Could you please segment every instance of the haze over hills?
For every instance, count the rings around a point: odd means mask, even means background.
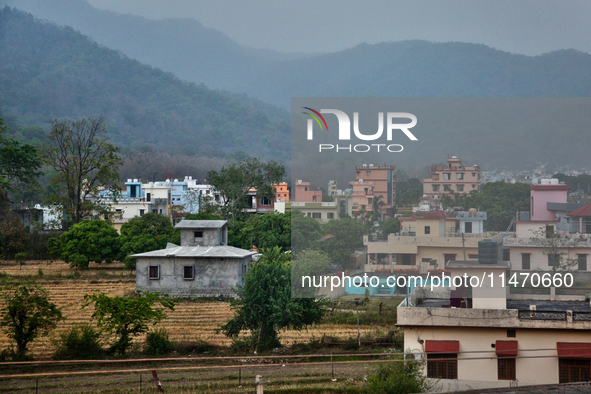
[[[251,155],[285,161],[289,156],[288,112],[238,93],[211,91],[204,86],[181,81],[173,75],[140,63],[117,51],[103,47],[69,27],[61,27],[34,19],[32,15],[5,8],[0,15],[0,108],[4,114],[15,115],[23,123],[44,124],[53,117],[105,116],[114,142],[121,146],[135,148],[147,145],[178,156],[193,155],[221,158],[238,151],[244,151]],[[422,40],[372,45],[363,44],[346,51],[289,60],[273,60],[274,64],[262,63],[254,69],[257,75],[243,76],[237,92],[247,92],[287,108],[291,96],[506,97],[588,97],[591,92],[591,55],[569,49],[535,57],[508,54],[482,45],[457,43],[433,44]],[[534,128],[519,130],[504,127],[491,133],[478,126],[467,136],[454,129],[451,121],[428,136],[429,142],[397,162],[403,166],[427,165],[453,153],[484,167],[518,169],[549,161],[556,166],[569,165],[581,168],[588,166],[588,145],[572,142],[588,140],[588,128],[570,125],[559,132],[540,134]],[[490,146],[501,141],[506,149],[491,150]],[[212,54],[203,49],[202,58]]]
[[[194,19],[165,19],[157,21],[131,15],[96,9],[84,0],[0,0],[0,5],[6,4],[57,24],[70,26],[88,36],[100,44],[122,52],[129,57],[173,73],[178,77],[184,80],[207,84],[210,88],[235,90],[246,79],[256,74],[258,69],[264,69],[277,61],[298,57],[298,55],[289,55],[270,50],[258,50],[239,45],[219,31],[207,28]]]
[[[113,142],[124,147],[139,147],[147,145],[179,155],[203,155],[213,157],[223,157],[238,150],[244,150],[251,154],[266,158],[288,158],[289,147],[281,143],[290,132],[287,123],[273,123],[266,115],[243,103],[198,85],[180,80],[173,75],[140,63],[116,51],[99,45],[69,27],[61,27],[34,19],[30,14],[4,7],[0,12],[0,82],[0,107],[4,112],[15,116],[22,122],[46,125],[49,119],[57,117],[104,116]]]
[[[120,50],[132,58],[173,73],[182,79],[246,94],[288,109],[291,97],[321,97],[325,96],[366,97],[394,96],[399,97],[578,97],[591,95],[591,55],[576,50],[564,50],[533,57],[507,53],[483,45],[464,43],[432,43],[424,41],[391,42],[372,45],[362,44],[350,49],[334,53],[309,55],[287,55],[272,51],[255,50],[239,45],[220,32],[203,27],[198,21],[190,19],[166,19],[157,21],[95,9],[84,0],[0,0],[32,13],[36,16],[74,27],[103,45]]]

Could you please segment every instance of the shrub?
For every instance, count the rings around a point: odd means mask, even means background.
[[[91,325],[75,325],[68,331],[60,334],[59,339],[53,343],[57,348],[52,358],[59,360],[76,359],[95,359],[102,358],[105,352],[100,343],[100,335]]]
[[[145,344],[145,348],[144,352],[148,355],[156,356],[163,355],[169,353],[174,350],[173,344],[169,339],[169,333],[164,329],[156,329],[158,330],[153,330],[147,333]]]
[[[370,386],[369,393],[390,394],[422,393],[428,391],[430,387],[422,373],[422,364],[419,362],[409,361],[405,362],[399,361],[395,361],[391,364],[380,365],[374,374],[369,377]]]

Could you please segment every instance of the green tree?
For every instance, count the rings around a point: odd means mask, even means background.
[[[121,235],[119,239],[121,252],[125,255],[125,266],[129,269],[135,269],[135,259],[128,256],[138,253],[142,253],[165,248],[168,242],[180,244],[180,232],[172,226],[172,223],[168,217],[154,213],[148,213],[141,216],[132,218],[121,226]]]
[[[51,179],[51,184],[57,192],[50,196],[49,202],[56,207],[60,207],[63,218],[72,224],[76,224],[86,217],[92,217],[97,215],[108,218],[113,211],[108,201],[104,201],[99,198],[99,191],[107,187],[116,197],[120,190],[118,185],[119,179],[118,167],[123,163],[118,155],[119,148],[107,142],[106,131],[103,118],[98,118],[85,118],[75,121],[54,119],[51,123],[52,129],[49,135],[49,143],[44,152],[45,162],[57,172]]]
[[[257,196],[261,197],[274,198],[274,192],[273,184],[279,183],[285,175],[285,167],[273,161],[266,163],[255,158],[251,158],[225,166],[219,171],[212,170],[207,173],[208,182],[222,195],[223,204],[221,212],[224,217],[234,220],[244,216],[243,209],[249,206],[248,196],[247,194],[251,189],[255,189]]]
[[[374,374],[370,375],[368,379],[370,383],[369,392],[377,394],[401,394],[420,393],[427,392],[431,386],[428,382],[426,377],[422,373],[422,366],[421,362],[396,360],[389,364],[380,365]]]
[[[330,221],[322,226],[322,231],[324,236],[317,244],[319,249],[325,252],[330,258],[332,263],[345,267],[349,265],[351,255],[355,250],[363,248],[363,236],[366,232],[366,227],[361,223],[354,219],[341,219]]]
[[[0,251],[5,258],[14,258],[17,254],[22,252],[26,249],[28,237],[25,227],[19,217],[15,213],[9,212],[1,219],[0,226]]]
[[[383,222],[382,222],[380,227],[383,235],[386,236],[389,234],[396,233],[400,232],[400,222],[398,218],[390,218]]]
[[[445,208],[458,206],[462,207],[466,210],[470,208],[476,208],[487,213],[487,219],[484,224],[486,231],[506,231],[514,216],[516,211],[527,210],[529,205],[530,191],[530,186],[523,183],[517,183],[513,184],[500,181],[497,182],[492,182],[482,185],[481,192],[472,191],[468,194],[456,193],[452,193],[448,196],[442,197],[442,202]]]
[[[296,254],[300,251],[315,247],[316,243],[322,236],[321,226],[317,220],[307,217],[300,211],[296,210],[291,212],[291,223],[292,245],[291,243],[292,253]]]
[[[71,227],[71,229],[63,234],[58,238],[51,238],[48,242],[48,248],[51,254],[58,256],[64,261],[68,263],[74,268],[88,268],[90,262],[102,263],[103,262],[110,263],[120,259],[119,240],[119,235],[116,230],[103,220],[98,219],[96,220],[86,220]]]
[[[248,249],[253,246],[259,249],[269,249],[277,246],[285,250],[289,250],[291,246],[291,212],[284,213],[286,214],[275,213],[271,213],[263,215],[251,215],[243,226],[238,226],[234,225],[234,227],[240,227],[239,231],[233,228],[233,236],[228,238],[232,246]]]
[[[63,318],[61,311],[54,303],[50,302],[49,294],[43,287],[27,282],[25,283],[12,283],[4,285],[3,292],[3,307],[0,311],[2,318],[0,325],[4,330],[9,338],[15,341],[16,345],[16,350],[13,358],[17,360],[23,359],[27,350],[27,346],[38,337],[46,334],[53,330]]]
[[[267,350],[280,346],[278,332],[285,329],[301,330],[312,324],[319,322],[327,310],[325,300],[312,298],[292,298],[291,291],[291,280],[289,255],[282,252],[280,248],[264,251],[264,255],[253,267],[246,276],[244,285],[237,288],[238,298],[230,302],[235,312],[233,318],[220,328],[227,337],[236,337],[243,331],[250,331],[251,343],[255,350]]]
[[[11,138],[7,138],[3,135],[8,131],[8,127],[4,125],[3,119],[0,118],[0,218],[5,215],[1,214],[6,210],[8,201],[9,193],[13,192],[17,189],[28,189],[37,185],[36,178],[42,174],[39,170],[41,164],[41,160],[38,155],[37,149],[32,144],[21,144],[16,140]]]
[[[97,326],[110,335],[115,335],[116,339],[110,347],[110,354],[124,356],[132,343],[133,337],[146,332],[150,324],[154,325],[163,320],[166,316],[164,309],[174,310],[174,301],[167,298],[157,293],[149,293],[137,292],[126,297],[120,296],[111,297],[99,291],[84,296],[86,302],[83,308],[93,304],[94,310],[92,318],[97,320]]]

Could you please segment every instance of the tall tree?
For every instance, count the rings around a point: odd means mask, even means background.
[[[111,212],[110,204],[98,198],[99,191],[103,188],[109,188],[116,196],[120,190],[117,184],[119,177],[118,169],[122,162],[118,155],[119,149],[108,142],[107,133],[103,117],[97,118],[83,118],[76,121],[55,119],[51,122],[52,128],[49,137],[49,145],[45,150],[45,161],[58,173],[50,180],[58,191],[50,196],[50,202],[56,206],[62,207],[62,216],[71,224],[79,223],[83,218],[96,215],[106,215]]]
[[[236,337],[243,331],[251,331],[251,343],[255,350],[267,350],[280,346],[278,331],[285,329],[301,330],[314,323],[318,322],[327,311],[325,298],[293,298],[291,292],[291,271],[288,254],[283,253],[281,249],[277,247],[271,250],[264,251],[264,255],[253,267],[247,275],[243,286],[237,288],[238,298],[232,302],[232,307],[235,311],[235,315],[228,323],[221,327],[223,333],[229,337]]]
[[[250,158],[243,161],[225,166],[219,171],[213,170],[208,172],[207,177],[208,182],[221,194],[223,202],[222,213],[225,217],[233,220],[239,218],[244,215],[243,209],[249,206],[248,196],[248,192],[252,190],[256,190],[256,195],[273,198],[274,194],[273,184],[280,182],[285,174],[285,167],[273,161],[266,163],[255,158]]]
[[[41,173],[39,169],[41,165],[41,160],[38,155],[37,149],[33,145],[27,144],[22,144],[15,140],[4,136],[8,128],[0,117],[0,209],[5,208],[9,197],[9,193],[14,190],[17,185],[28,187],[33,186],[37,184],[36,179]]]

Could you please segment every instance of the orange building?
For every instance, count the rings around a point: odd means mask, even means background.
[[[288,186],[286,182],[284,182],[277,184],[273,184],[274,189],[275,193],[275,202],[289,202],[290,200],[290,193],[288,189]]]

